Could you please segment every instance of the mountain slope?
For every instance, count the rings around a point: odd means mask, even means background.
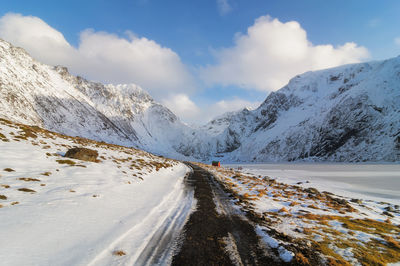
[[[305,73],[294,78],[284,87],[276,92],[271,93],[263,103],[254,111],[243,110],[230,118],[225,129],[217,138],[224,141],[225,148],[221,155],[227,161],[282,161],[305,160],[352,161],[400,161],[400,56],[390,60],[348,65],[326,70]],[[232,146],[236,147],[235,151],[230,152]]]

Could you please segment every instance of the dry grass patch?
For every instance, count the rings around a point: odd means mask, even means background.
[[[400,250],[400,243],[393,238],[394,237],[388,236],[384,236],[385,241],[387,242],[390,247],[392,247],[396,248]]]
[[[300,265],[310,265],[310,263],[308,259],[301,253],[296,253],[295,258],[296,263]]]
[[[16,205],[20,203],[17,201],[15,201],[10,204],[12,205]]]
[[[49,176],[53,173],[49,172],[43,172],[45,173],[41,173],[41,175],[45,176]]]
[[[3,171],[10,172],[15,172],[15,170],[11,168],[4,168]]]
[[[343,227],[347,228],[347,229],[359,231],[367,233],[376,234],[389,234],[393,232],[395,232],[400,233],[400,228],[390,223],[387,223],[374,220],[370,219],[351,219],[347,217],[339,217],[337,218],[339,222],[343,223]]]
[[[2,140],[4,142],[9,142],[9,141],[6,137],[6,136],[1,133],[0,134],[0,140]]]
[[[288,211],[285,207],[283,207],[277,212],[280,213],[289,213],[289,209]]]
[[[293,201],[288,205],[292,207],[300,204],[301,203],[295,202],[297,201]]]
[[[7,196],[3,195],[0,195],[0,199],[3,200],[7,200]]]
[[[127,254],[122,250],[116,250],[111,253],[115,256],[124,256]]]
[[[26,188],[19,188],[18,191],[26,192],[35,193],[36,193],[36,191],[32,189]]]
[[[10,188],[10,185],[2,184],[1,187],[6,188],[6,189]]]
[[[77,163],[71,160],[65,159],[66,160],[62,159],[57,160],[55,161],[58,162],[60,164],[67,164],[72,166],[76,164]]]
[[[19,178],[17,179],[23,181],[28,182],[40,182],[41,180],[34,178]]]

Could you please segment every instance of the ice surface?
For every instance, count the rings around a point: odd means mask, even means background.
[[[383,201],[390,202],[394,204],[400,204],[400,195],[398,191],[400,190],[400,164],[339,164],[331,163],[327,164],[321,163],[312,163],[305,164],[301,163],[293,164],[288,163],[286,164],[240,164],[243,168],[243,172],[250,172],[257,175],[269,176],[276,179],[281,182],[289,184],[296,184],[300,181],[302,186],[310,187],[314,187],[322,191],[327,191],[344,196],[355,198],[360,198],[378,201]],[[235,168],[239,165],[228,165],[226,166]]]

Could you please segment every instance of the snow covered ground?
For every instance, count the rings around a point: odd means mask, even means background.
[[[154,243],[160,243],[165,236],[172,242],[183,225],[194,205],[193,193],[185,190],[183,180],[190,169],[181,163],[153,155],[139,150],[101,143],[85,139],[68,137],[36,128],[11,123],[5,120],[0,120],[0,259],[1,265],[110,265],[144,263],[144,261],[168,263],[173,251],[174,245],[165,245],[163,250],[154,250]],[[89,162],[61,157],[73,145],[97,150],[99,154],[99,162]]]
[[[294,260],[299,264],[323,264],[382,265],[400,262],[400,201],[394,191],[400,187],[396,186],[399,165],[394,165],[369,166],[345,165],[244,165],[241,171],[236,170],[237,165],[230,165],[225,168],[219,168],[200,164],[215,175],[216,179],[233,197],[232,203],[241,208],[257,226],[256,231],[266,244],[284,261]],[[376,190],[381,192],[387,190],[384,198],[369,194],[377,183],[372,181],[379,176],[383,177],[382,183],[391,181],[392,188],[387,184],[378,186]],[[360,184],[364,177],[372,183],[365,182],[366,188]],[[352,177],[356,177],[354,182],[348,181],[344,176]],[[342,182],[332,182],[336,178]],[[352,185],[351,190],[345,187]],[[358,192],[352,192],[356,187]]]

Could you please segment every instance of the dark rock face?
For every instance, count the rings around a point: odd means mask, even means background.
[[[65,155],[65,157],[82,160],[84,161],[95,162],[97,161],[98,153],[96,150],[93,150],[85,148],[80,148],[77,147],[69,149]]]
[[[369,100],[365,99],[357,99],[349,98],[331,110],[326,117],[326,123],[317,131],[317,135],[313,142],[309,155],[312,156],[328,156],[333,154],[341,147],[353,138],[354,140],[361,141],[368,132],[367,128],[370,124],[372,117],[370,108],[367,104]]]
[[[302,102],[298,98],[292,95],[287,96],[286,94],[278,92],[272,92],[260,106],[258,111],[259,113],[257,117],[258,124],[253,131],[257,131],[261,129],[266,129],[276,121],[279,115],[279,111],[286,111],[290,108],[298,106]]]

